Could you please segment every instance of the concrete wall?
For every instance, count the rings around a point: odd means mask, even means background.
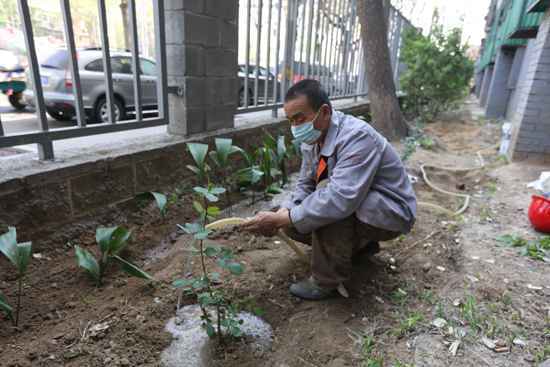
[[[183,95],[169,94],[170,122],[167,130],[174,135],[188,135],[233,126],[233,119],[238,103],[237,51],[238,29],[237,22],[238,0],[166,0],[166,17],[165,15],[167,51],[168,85],[183,91]]]
[[[530,41],[530,49],[526,58],[526,62],[524,80],[518,93],[517,111],[512,120],[516,126],[512,142],[512,159],[517,159],[535,158],[550,162],[550,12],[547,12],[539,29],[537,38]]]
[[[486,104],[486,116],[489,118],[499,118],[504,117],[506,111],[510,96],[509,80],[514,59],[514,51],[502,48],[497,53],[494,67],[493,74],[487,95]]]
[[[510,76],[508,84],[511,91],[510,97],[505,116],[508,120],[512,119],[516,111],[518,103],[518,97],[521,93],[522,87],[524,80],[524,76],[526,72],[527,64],[527,60],[526,56],[528,53],[529,47],[520,47],[515,51],[514,59]]]
[[[484,73],[481,88],[480,100],[480,104],[481,106],[485,106],[487,101],[489,89],[491,84],[493,73],[494,66],[493,65],[489,65],[484,69]]]

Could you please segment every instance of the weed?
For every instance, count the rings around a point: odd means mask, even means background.
[[[522,247],[527,245],[528,244],[527,240],[522,237],[517,235],[506,234],[496,238],[496,241],[508,247]]]
[[[414,365],[412,364],[402,362],[399,360],[395,362],[394,361],[393,367],[414,367]]]
[[[550,358],[550,345],[544,345],[542,349],[538,350],[536,354],[535,355],[535,360],[536,364],[542,363],[543,362]]]
[[[430,290],[424,290],[421,294],[421,299],[425,302],[431,305],[434,305],[436,302],[434,293]]]
[[[9,227],[8,232],[0,236],[0,252],[5,255],[8,259],[15,267],[17,271],[17,302],[15,310],[15,317],[13,317],[13,308],[8,303],[4,296],[0,295],[0,309],[4,311],[13,322],[16,327],[18,326],[21,306],[22,288],[23,280],[31,258],[32,248],[32,242],[18,243],[17,240],[17,233],[15,227]]]
[[[408,302],[408,293],[399,287],[398,289],[391,293],[390,296],[392,302],[402,307]]]
[[[481,317],[479,314],[475,297],[471,295],[466,297],[465,302],[461,306],[461,312],[462,316],[469,325],[476,330],[480,331],[482,330],[481,321],[482,323]]]
[[[496,182],[490,181],[485,186],[486,192],[490,195],[494,195],[497,191],[498,190]]]
[[[361,350],[361,354],[362,360],[361,367],[383,367],[383,358],[375,353],[375,342],[374,337],[368,335],[364,335]]]
[[[415,330],[419,323],[424,322],[424,317],[419,311],[415,311],[411,313],[405,318],[400,320],[397,328],[393,332],[394,336],[400,337],[406,334]]]
[[[445,319],[446,317],[443,304],[442,305],[441,301],[438,301],[436,305],[436,308],[435,313],[436,317]]]
[[[87,272],[95,281],[98,287],[102,284],[102,280],[106,268],[111,261],[118,263],[125,272],[132,276],[150,280],[154,279],[150,275],[135,265],[119,256],[119,255],[126,247],[132,232],[120,227],[116,226],[107,228],[103,227],[97,228],[96,233],[96,241],[100,249],[100,256],[99,261],[95,258],[93,254],[77,245],[74,246],[76,256],[78,265],[87,271]]]

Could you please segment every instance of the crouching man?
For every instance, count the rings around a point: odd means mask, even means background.
[[[282,229],[293,239],[312,246],[311,277],[290,286],[290,292],[297,297],[312,300],[320,300],[334,295],[339,284],[349,279],[353,262],[362,256],[379,252],[379,241],[387,241],[409,232],[415,222],[416,210],[416,198],[402,162],[393,147],[367,123],[352,116],[333,110],[327,94],[316,80],[303,80],[290,88],[285,98],[284,107],[294,138],[301,143],[302,161],[300,175],[291,199],[276,212],[261,212],[243,224],[244,229],[258,232],[268,236],[274,235],[278,229]]]

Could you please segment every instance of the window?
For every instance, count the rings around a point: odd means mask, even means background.
[[[112,72],[114,73],[125,74],[132,74],[132,67],[131,58],[127,57],[115,57],[111,59],[112,67]]]
[[[103,61],[102,59],[98,59],[91,62],[87,65],[86,64],[85,70],[97,72],[103,72]]]
[[[143,75],[150,76],[155,76],[157,75],[156,64],[153,62],[149,60],[144,59],[140,59],[140,64],[141,72]]]
[[[132,69],[131,58],[127,57],[111,57],[111,65],[112,73],[127,74],[132,74]],[[96,59],[88,64],[85,68],[85,70],[96,72],[104,72],[103,63],[103,59]]]

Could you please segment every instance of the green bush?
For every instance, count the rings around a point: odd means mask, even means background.
[[[447,33],[443,32],[441,26],[435,26],[430,35],[424,36],[414,28],[405,32],[404,44],[400,59],[405,63],[407,68],[401,78],[401,88],[407,95],[404,107],[406,113],[415,117],[419,116],[427,121],[435,120],[439,113],[454,108],[467,95],[474,70],[474,64],[466,55],[468,46],[462,44],[461,39],[462,35],[460,29],[453,29]]]

